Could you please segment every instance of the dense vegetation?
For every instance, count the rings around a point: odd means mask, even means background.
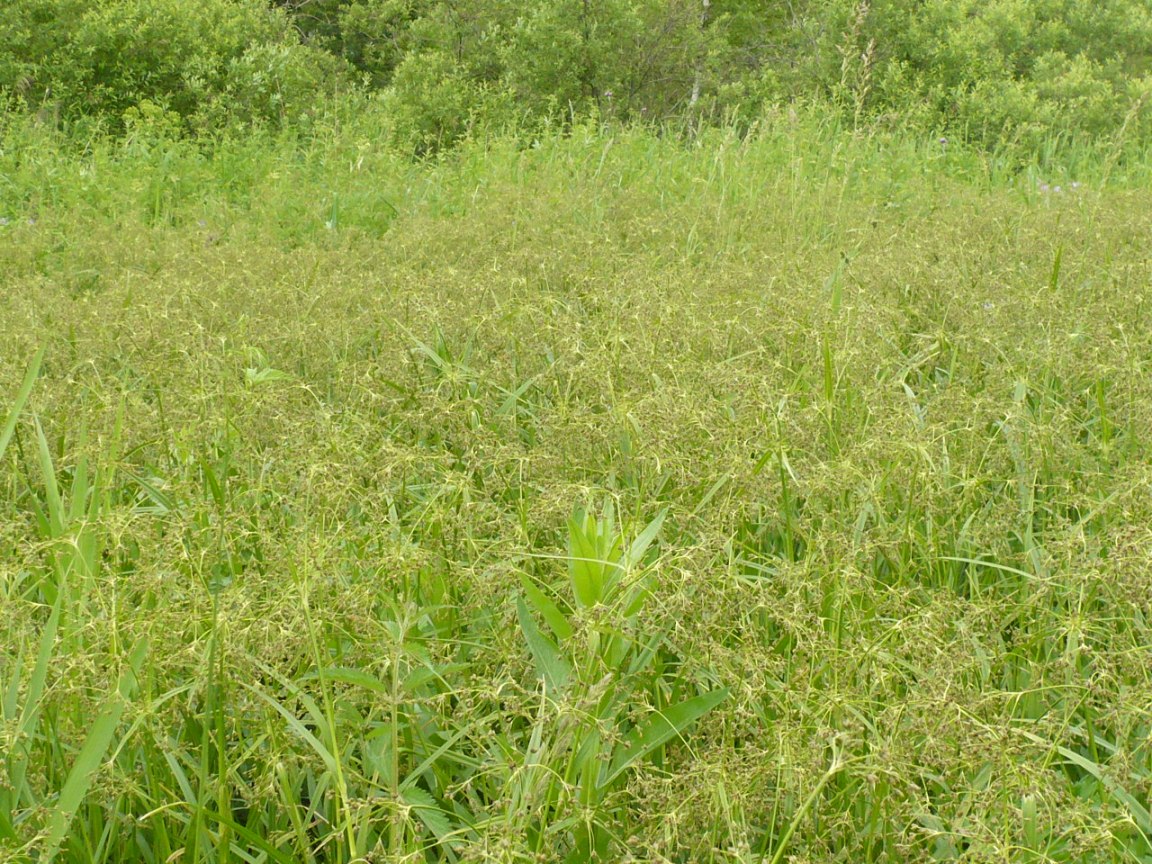
[[[1142,0],[762,1],[744,0],[293,0],[8,0],[0,17],[0,719],[0,862],[705,862],[988,862],[1152,864],[1152,324],[1151,12]]]
[[[1073,138],[1111,133],[1126,121],[1152,132],[1152,111],[1142,110],[1152,91],[1152,7],[1144,0],[800,0],[783,4],[755,0],[282,0],[271,7],[261,0],[7,0],[0,22],[0,93],[8,103],[115,130],[147,120],[202,133],[255,122],[307,126],[319,93],[380,99],[391,117],[389,135],[397,144],[423,151],[453,142],[477,126],[519,129],[569,124],[574,117],[667,123],[752,122],[769,103],[818,100],[847,116],[914,125],[987,144],[1010,142],[1029,147],[1058,135]]]
[[[984,156],[902,136],[855,135],[802,113],[751,137],[708,132],[690,146],[644,133],[583,128],[524,147],[511,138],[472,144],[423,167],[368,145],[373,129],[346,125],[303,147],[291,137],[225,141],[209,158],[191,142],[99,143],[84,154],[40,127],[15,122],[4,136],[0,317],[0,455],[3,760],[0,842],[9,860],[40,860],[58,846],[70,861],[588,861],[971,861],[1148,862],[1152,789],[1149,426],[1152,421],[1149,232],[1146,160],[1091,161],[1070,175],[1008,172]]]

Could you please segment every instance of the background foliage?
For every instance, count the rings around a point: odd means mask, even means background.
[[[830,104],[855,119],[878,118],[962,136],[986,145],[1008,141],[1031,147],[1056,133],[1067,137],[1149,131],[1148,93],[1152,90],[1152,10],[1141,0],[802,0],[786,4],[747,0],[284,0],[269,7],[258,0],[11,0],[0,23],[0,90],[10,103],[74,121],[83,118],[119,130],[142,112],[171,114],[184,130],[205,132],[233,125],[307,123],[317,104],[337,92],[378,96],[392,122],[391,138],[408,148],[423,152],[453,142],[478,126],[533,128],[587,117],[659,123],[757,119],[767,104],[812,100]]]

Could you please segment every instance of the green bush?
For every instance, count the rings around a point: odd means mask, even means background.
[[[341,58],[361,73],[361,78],[376,90],[390,83],[397,67],[408,53],[418,46],[411,37],[411,26],[430,12],[434,5],[430,0],[287,0],[278,4],[290,15],[305,44],[328,52]]]
[[[404,149],[420,154],[431,152],[454,143],[464,136],[486,97],[485,87],[467,74],[467,70],[446,51],[433,50],[406,56],[396,71],[394,84],[385,94],[384,101],[392,126],[394,141]]]
[[[383,94],[398,144],[419,153],[455,142],[476,124],[527,129],[576,120],[648,121],[736,119],[747,127],[775,103],[810,101],[836,106],[851,123],[884,118],[993,147],[1007,144],[1030,151],[1055,137],[1071,140],[1152,133],[1152,7],[1144,0],[796,0],[770,5],[760,0],[271,0],[152,0],[7,0],[0,22],[0,95],[6,103],[124,131],[126,111],[147,103],[179,117],[185,131],[203,132],[238,123],[300,124],[335,90],[354,86]]]
[[[123,129],[125,112],[146,102],[178,115],[190,128],[204,128],[225,122],[280,121],[291,114],[291,106],[315,99],[316,92],[338,72],[338,64],[329,56],[301,45],[288,17],[256,0],[112,0],[84,5],[65,0],[17,0],[16,12],[8,14],[0,36],[0,90],[29,104],[55,106],[65,118],[94,117],[115,129]]]
[[[249,122],[256,120],[271,121],[274,125],[305,124],[324,103],[323,97],[340,85],[345,68],[338,59],[323,51],[289,42],[266,42],[253,45],[228,63],[223,76],[221,91],[205,102],[192,118],[203,129],[217,128],[234,121]]]
[[[937,123],[967,131],[971,138],[986,144],[1013,139],[1031,141],[1057,133],[1071,136],[1107,134],[1117,129],[1152,84],[1152,11],[1143,0],[880,0],[866,9],[856,51],[871,52],[871,105],[884,110],[926,104]]]
[[[550,99],[562,105],[583,109],[594,108],[603,115],[627,117],[645,116],[665,118],[690,103],[698,79],[707,74],[708,46],[699,0],[647,0],[643,3],[614,0],[583,4],[538,0],[527,5],[509,33],[503,56],[506,80],[522,103],[544,107]]]

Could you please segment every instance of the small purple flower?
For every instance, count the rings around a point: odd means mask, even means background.
[[[938,142],[942,147],[946,147],[949,142],[946,137],[939,137]]]
[[[992,309],[995,305],[990,301],[984,301],[982,304],[982,308],[987,311]]]
[[[1039,183],[1039,188],[1042,193],[1046,193],[1049,192],[1050,188],[1048,184],[1044,182]]]
[[[613,98],[614,94],[611,89],[607,89],[604,93],[605,98],[610,100]]]

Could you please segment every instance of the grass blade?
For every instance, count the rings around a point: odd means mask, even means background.
[[[16,725],[17,738],[32,734],[38,721],[46,685],[48,667],[54,653],[62,610],[62,593],[57,598],[49,618],[41,634],[36,661],[33,667],[23,707]],[[10,788],[6,794],[11,794],[13,803],[18,803],[24,790],[28,753],[26,747],[8,755],[8,778]]]
[[[326,667],[321,671],[310,672],[300,676],[300,681],[316,680],[325,681],[323,680],[335,681],[360,687],[380,694],[391,695],[391,689],[386,684],[370,674],[361,670],[345,667]]]
[[[1146,842],[1152,844],[1152,813],[1145,807],[1098,764],[1068,748],[1048,741],[1030,732],[1022,731],[1023,735],[1035,743],[1052,748],[1068,761],[1090,774],[1105,787],[1112,797],[1126,809]]]
[[[571,673],[571,669],[567,662],[561,657],[557,646],[540,631],[522,598],[517,598],[517,610],[520,625],[537,668],[543,677],[549,690],[554,692],[564,688]]]
[[[1057,247],[1055,254],[1049,280],[1049,289],[1054,292],[1058,287],[1064,248],[1062,244]]]
[[[39,372],[46,349],[42,347],[37,353],[29,366],[19,390],[0,431],[0,458],[2,458],[14,432],[20,415],[38,376]]]
[[[625,746],[612,761],[609,772],[599,785],[601,789],[606,788],[631,766],[648,755],[673,738],[681,735],[686,728],[713,709],[726,699],[729,692],[727,688],[720,688],[705,694],[686,700],[653,715],[647,723],[632,730],[625,739]]]
[[[572,628],[567,619],[555,603],[540,590],[530,578],[522,574],[520,580],[526,594],[536,612],[542,616],[558,640],[563,641],[571,637],[572,633]]]
[[[649,547],[658,534],[669,509],[663,508],[657,515],[645,528],[629,547],[627,555],[629,565],[634,567],[638,565],[642,560]]]
[[[271,696],[255,686],[241,682],[243,687],[265,702],[285,719],[291,731],[309,746],[320,758],[328,770],[335,775],[338,771],[338,756],[322,743],[319,738],[310,731],[304,722],[291,711]],[[314,722],[319,718],[322,724],[323,719],[313,703],[309,711]],[[295,694],[306,703],[311,702],[296,688]]]
[[[813,807],[829,781],[834,777],[844,768],[846,764],[837,753],[834,757],[831,765],[797,810],[776,846],[769,864],[781,864],[792,838],[802,821]]]
[[[58,538],[63,535],[66,522],[66,518],[57,480],[50,447],[39,421],[35,420],[35,424],[38,446],[38,458],[43,480],[47,505],[47,514],[49,530],[52,538]]]
[[[99,767],[112,741],[124,710],[136,688],[137,678],[148,650],[148,639],[140,639],[130,656],[128,666],[121,671],[116,690],[107,699],[99,712],[88,736],[77,757],[61,790],[58,801],[49,818],[48,828],[42,860],[49,861],[54,859],[69,829],[72,820],[88,792],[93,775]]]
[[[270,859],[281,864],[293,864],[297,860],[280,851],[264,838],[250,829],[238,823],[227,815],[201,807],[203,817],[216,822],[226,827],[239,837],[248,842],[251,846],[260,850]]]

